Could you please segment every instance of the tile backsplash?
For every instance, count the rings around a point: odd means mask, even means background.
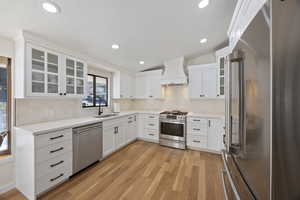
[[[37,99],[32,98],[28,99],[15,99],[15,123],[17,126],[35,123],[37,123],[72,118],[97,115],[98,108],[82,108],[80,99]],[[120,107],[121,111],[134,110],[152,110],[156,111],[167,110],[179,110],[207,114],[225,114],[225,105],[224,100],[220,99],[198,100],[192,100],[188,98],[188,86],[170,86],[165,88],[165,98],[160,100],[113,100],[112,102],[120,103]],[[111,107],[104,108],[104,112],[111,112]]]

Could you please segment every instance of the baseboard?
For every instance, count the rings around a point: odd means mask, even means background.
[[[187,148],[193,150],[206,152],[215,154],[219,154],[220,156],[221,152],[219,151],[217,151],[203,148],[193,147],[188,145]]]
[[[0,194],[7,192],[10,190],[11,190],[15,188],[15,184],[14,183],[10,183],[6,185],[0,187]]]
[[[155,143],[159,143],[159,140],[155,140],[141,137],[138,137],[137,140],[142,140],[143,141]]]

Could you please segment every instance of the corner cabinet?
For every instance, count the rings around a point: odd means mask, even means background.
[[[214,64],[197,65],[193,65],[188,67],[189,75],[189,97],[192,99],[208,99],[219,98],[218,89],[218,64],[214,63]]]
[[[84,95],[86,79],[87,69],[86,63],[77,59],[70,57],[58,52],[42,47],[24,42],[24,44],[17,45],[16,54],[16,65],[15,76],[17,80],[16,83],[16,91],[15,98],[40,97],[81,97]]]
[[[154,70],[152,71],[140,72],[136,74],[135,83],[135,95],[137,99],[160,99],[164,97],[164,89],[161,85],[162,70]]]

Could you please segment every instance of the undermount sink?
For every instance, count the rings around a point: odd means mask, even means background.
[[[105,114],[97,116],[95,117],[98,118],[106,118],[116,116],[119,114],[117,113],[112,113],[110,114]]]

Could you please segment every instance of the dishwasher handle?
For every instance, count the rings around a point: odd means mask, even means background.
[[[102,123],[94,123],[96,124],[92,124],[88,125],[75,128],[73,128],[73,133],[75,134],[79,134],[83,132],[85,132],[91,129],[98,128],[102,128]]]

